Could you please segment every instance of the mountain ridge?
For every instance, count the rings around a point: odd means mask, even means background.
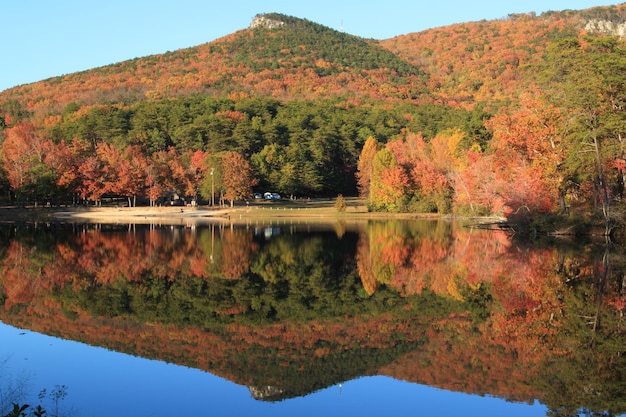
[[[330,95],[351,95],[372,94],[372,87],[379,87],[398,71],[400,76],[420,71],[374,43],[305,20],[278,15],[291,22],[279,32],[262,28],[242,29],[211,42],[170,52],[120,62],[88,70],[47,79],[0,92],[0,106],[10,100],[16,100],[27,105],[29,111],[59,112],[69,103],[74,101],[86,105],[118,103],[127,104],[146,99],[156,99],[201,92],[213,96],[227,96],[233,93],[242,93],[253,96],[268,95],[281,99],[326,97]],[[404,98],[406,93],[397,92],[396,82],[388,82],[394,91],[378,95],[382,97]],[[390,74],[386,74],[381,60],[387,60],[394,64]],[[322,45],[323,51],[315,50],[316,43]],[[332,49],[334,42],[345,47]],[[345,62],[350,56],[357,56],[350,62]]]
[[[546,43],[560,32],[582,33],[585,29],[621,32],[626,16],[626,8],[623,4],[575,11],[547,12],[537,16],[533,13],[509,16],[505,19],[456,24],[398,36],[385,40],[370,40],[347,34],[303,19],[272,13],[255,16],[290,23],[269,29],[261,25],[245,28],[206,43],[165,53],[146,56],[22,85],[0,92],[0,107],[6,109],[8,102],[19,102],[30,114],[39,114],[40,120],[51,114],[59,114],[71,102],[87,105],[118,103],[124,105],[143,100],[153,100],[197,93],[213,96],[259,96],[268,95],[280,100],[325,98],[335,96],[351,97],[358,101],[367,97],[377,100],[434,102],[470,108],[481,102],[495,103],[509,100],[522,78],[521,67],[540,58]],[[474,68],[473,63],[484,64]]]

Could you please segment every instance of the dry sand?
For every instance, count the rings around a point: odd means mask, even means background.
[[[347,199],[346,211],[340,212],[334,206],[335,200],[328,199],[308,200],[255,201],[231,207],[227,206],[212,208],[208,206],[190,207],[173,206],[155,207],[118,207],[16,208],[0,208],[0,222],[36,221],[129,224],[167,224],[186,225],[221,222],[232,223],[245,223],[276,219],[285,220],[292,219],[301,221],[305,219],[313,222],[364,221],[370,219],[390,219],[441,218],[437,215],[409,213],[369,213],[362,199]]]

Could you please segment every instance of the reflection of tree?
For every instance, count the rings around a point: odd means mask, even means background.
[[[374,272],[372,263],[373,259],[371,252],[373,250],[372,245],[366,235],[362,234],[358,242],[356,257],[358,271],[363,287],[368,295],[373,295],[379,285],[379,283]]]
[[[250,237],[249,232],[244,229],[228,227],[221,225],[210,225],[208,229],[203,228],[198,231],[197,241],[202,249],[197,256],[192,259],[191,270],[194,276],[202,277],[235,279],[240,278],[248,272],[253,254],[257,251],[258,246]]]
[[[8,234],[0,281],[5,308],[0,318],[120,350],[206,369],[246,385],[278,387],[283,397],[299,395],[360,375],[384,374],[454,390],[502,396],[521,401],[538,398],[559,416],[580,408],[618,413],[626,411],[623,313],[625,260],[617,248],[542,246],[532,247],[511,241],[507,235],[440,222],[393,222],[372,222],[355,234],[348,229],[339,239],[333,229],[311,234],[284,231],[267,239],[246,228],[225,227],[123,230],[85,227],[51,232],[44,230]]]
[[[554,336],[554,345],[560,347],[564,354],[543,358],[542,370],[538,384],[546,393],[545,401],[554,416],[579,415],[580,409],[606,411],[608,415],[622,414],[626,409],[626,329],[624,325],[623,306],[614,302],[623,296],[624,258],[618,247],[601,246],[597,248],[590,244],[585,252],[575,252],[563,256],[560,271],[566,285],[562,295],[562,305],[563,313],[560,319],[560,331]]]
[[[284,234],[272,239],[259,252],[252,264],[250,280],[256,283],[257,291],[250,303],[251,309],[263,315],[273,315],[277,318],[298,320],[322,316],[335,316],[342,313],[357,314],[353,310],[356,306],[355,301],[360,299],[360,289],[353,273],[353,262],[350,258],[354,252],[354,235],[346,235],[340,240],[332,233],[321,233],[305,239],[301,236]]]
[[[470,309],[480,321],[474,324],[482,335],[474,351],[465,344],[475,336],[465,335],[462,351],[452,355],[461,358],[470,351],[474,361],[481,361],[477,350],[489,351],[492,346],[513,354],[525,367],[526,379],[547,392],[547,404],[554,404],[554,410],[561,410],[564,405],[576,404],[575,408],[601,410],[614,403],[609,409],[624,412],[624,373],[626,366],[621,356],[626,349],[622,319],[624,308],[624,266],[616,267],[622,258],[603,251],[591,257],[589,252],[574,252],[565,255],[554,247],[533,248],[511,243],[505,235],[494,233],[485,234],[471,229],[449,228],[442,234],[430,233],[417,233],[409,228],[394,228],[383,222],[369,226],[367,234],[361,234],[357,258],[362,280],[370,292],[384,284],[397,290],[405,296],[431,291],[442,296],[467,302]],[[439,363],[450,363],[451,358],[439,358]],[[528,377],[536,372],[544,377]],[[455,334],[465,333],[458,328]],[[386,269],[375,266],[386,264]],[[447,340],[454,345],[458,342]]]
[[[402,295],[420,294],[425,288],[438,294],[462,300],[463,287],[476,287],[483,282],[491,282],[501,270],[497,257],[505,252],[509,245],[508,238],[502,234],[487,234],[471,229],[453,227],[452,223],[433,221],[429,222],[372,222],[368,224],[367,232],[361,234],[357,256],[358,266],[364,285],[368,293],[372,292],[382,283],[398,290]]]
[[[230,229],[228,233],[224,233],[223,238],[225,250],[223,255],[222,272],[224,277],[234,279],[242,277],[249,270],[252,255],[255,250],[257,245],[249,239],[249,235],[245,230],[239,229]]]

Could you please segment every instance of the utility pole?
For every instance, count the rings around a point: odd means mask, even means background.
[[[214,168],[212,167],[210,172],[211,178],[211,207],[214,207]]]

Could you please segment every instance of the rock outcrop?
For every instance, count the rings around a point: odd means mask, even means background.
[[[253,19],[249,27],[251,29],[258,28],[275,29],[285,25],[283,21],[278,20],[269,18],[264,15],[256,15]]]
[[[591,19],[586,23],[584,28],[587,32],[592,33],[600,33],[613,36],[626,37],[626,22],[615,22],[608,20],[595,19]]]

